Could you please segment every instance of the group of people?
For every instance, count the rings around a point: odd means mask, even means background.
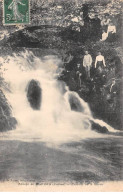
[[[74,58],[71,54],[68,55],[67,60],[68,61],[64,61],[65,69],[68,71],[66,72],[70,72],[70,76],[71,74],[73,78],[73,73],[71,72],[76,72],[77,79],[79,78],[80,87],[81,85],[81,81],[83,76],[84,81],[86,78],[86,80],[90,80],[92,79],[91,75],[91,69],[93,69],[94,70],[94,74],[92,74],[93,76],[95,75],[97,77],[101,77],[101,76],[103,73],[105,69],[106,65],[104,56],[102,55],[100,51],[98,52],[96,57],[94,62],[90,53],[89,55],[89,51],[86,50],[85,52],[85,56],[84,54],[82,62],[81,64],[76,62],[76,60],[75,56]],[[75,63],[78,65],[75,67],[72,66],[76,64]]]
[[[85,50],[85,54],[83,60],[83,66],[85,69],[87,79],[88,78],[90,78],[90,72],[92,65],[92,61],[93,63],[92,57],[87,50],[86,52]],[[102,56],[101,52],[98,52],[98,56],[97,54],[95,61],[94,66],[95,67],[97,71],[96,70],[97,74],[103,73],[102,72],[104,67],[106,67],[105,59],[103,55]]]
[[[107,14],[104,19],[103,19],[101,23],[102,23],[102,36],[101,41],[103,41],[107,40],[107,38],[115,40],[116,31],[116,27],[113,23],[108,16]]]
[[[67,58],[64,62],[64,66],[62,74],[62,77],[70,87],[70,90],[74,90],[76,91],[81,90],[85,82],[86,83],[90,85],[90,89],[94,85],[96,86],[96,90],[99,92],[102,85],[104,85],[107,78],[107,70],[104,56],[102,55],[100,51],[98,52],[96,57],[93,60],[93,55],[90,54],[89,51],[86,50],[84,55],[80,62],[76,56],[74,57],[69,53],[68,52]]]
[[[99,51],[95,59],[94,64],[94,69],[95,75],[98,79],[97,81],[95,77],[94,79],[94,75],[92,73],[93,77],[91,77],[90,71],[91,73],[91,69],[93,66],[93,61],[92,57],[87,50],[86,52],[85,50],[85,54],[83,58],[83,62],[82,65],[85,71],[84,70],[85,74],[87,80],[90,80],[92,87],[94,83],[93,82],[91,82],[95,80],[97,88],[96,92],[102,94],[108,103],[115,108],[116,104],[116,97],[118,93],[115,78],[112,78],[110,82],[106,85],[104,84],[106,80],[106,78],[103,79],[105,80],[103,84],[101,83],[100,85],[100,81],[101,81],[103,76],[105,76],[105,70],[104,70],[106,66],[105,59],[103,55]],[[77,68],[76,75],[77,73],[80,89],[82,84],[82,80],[81,78],[83,73],[81,68],[80,70],[80,64],[77,64]]]

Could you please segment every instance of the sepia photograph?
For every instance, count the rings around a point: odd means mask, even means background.
[[[122,25],[122,13],[123,0],[0,0],[0,191],[4,192],[9,191],[81,191],[123,191],[123,83],[123,68]]]

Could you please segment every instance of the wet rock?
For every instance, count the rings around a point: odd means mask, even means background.
[[[104,133],[105,134],[109,133],[108,129],[105,127],[103,127],[96,123],[92,121],[91,122],[92,127],[91,125],[92,129],[93,130],[99,133]]]
[[[0,132],[2,132],[14,129],[15,128],[16,128],[17,121],[16,120],[14,117],[0,116]]]
[[[31,107],[35,110],[40,110],[41,104],[42,90],[38,81],[34,80],[31,80],[28,86],[27,93],[27,98],[29,102]]]
[[[81,104],[81,103],[78,98],[71,94],[69,97],[69,101],[71,109],[72,110],[79,112],[83,112],[84,110],[84,109]]]
[[[0,132],[2,132],[14,129],[15,127],[16,129],[17,121],[13,116],[12,118],[12,115],[11,108],[7,101],[7,100],[3,92],[2,91],[1,89],[0,91]]]
[[[12,127],[10,128],[15,129],[17,124],[17,121],[15,117],[10,117],[9,119],[8,117],[9,127]]]

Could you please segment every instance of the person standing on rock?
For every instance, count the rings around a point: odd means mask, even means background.
[[[96,70],[97,68],[97,73],[99,73],[99,74],[103,72],[103,68],[106,67],[104,56],[100,53],[102,52],[98,52],[98,55],[96,56],[95,65]]]
[[[83,60],[83,66],[85,69],[87,79],[88,78],[90,78],[90,69],[92,65],[92,58],[88,51],[85,51],[85,54]]]

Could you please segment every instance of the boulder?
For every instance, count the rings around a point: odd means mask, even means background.
[[[8,103],[8,102],[2,90],[0,90],[0,132],[2,132],[10,130],[17,128],[16,127],[17,122],[15,118],[12,116],[11,107]]]
[[[42,90],[38,81],[32,79],[29,83],[27,90],[27,98],[29,102],[31,107],[35,110],[40,110],[41,104]]]
[[[109,133],[108,129],[104,126],[103,127],[93,121],[91,121],[91,126],[92,130],[96,131],[96,132],[105,134]]]

